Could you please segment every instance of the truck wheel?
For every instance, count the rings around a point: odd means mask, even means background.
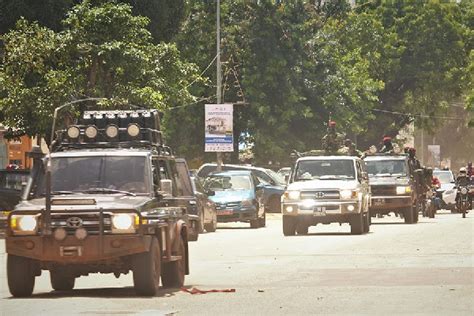
[[[69,291],[73,289],[75,284],[75,277],[65,274],[55,270],[51,270],[50,273],[50,278],[51,284],[53,289],[57,291]]]
[[[366,233],[370,232],[370,215],[369,213],[365,213],[363,217],[364,217],[364,233]]]
[[[280,197],[278,196],[272,196],[270,199],[268,207],[269,211],[275,213],[281,213],[281,206]]]
[[[259,227],[265,227],[266,225],[266,212],[264,212],[263,217],[258,219],[259,225]]]
[[[32,267],[32,260],[28,258],[16,256],[8,254],[7,261],[7,276],[9,289],[11,294],[15,297],[26,297],[31,296],[34,288],[35,282],[35,276]]]
[[[409,207],[405,209],[403,215],[404,213],[404,220],[405,224],[411,224],[415,223],[415,218],[414,220],[415,215],[415,211],[413,207]]]
[[[350,225],[351,227],[351,234],[359,235],[363,233],[364,231],[364,221],[363,214],[361,213],[357,214],[355,214],[352,218]]]
[[[137,295],[144,296],[154,296],[157,292],[159,288],[161,269],[161,252],[159,243],[157,239],[153,236],[149,252],[141,253],[133,256],[132,262],[132,266],[134,286]]]
[[[171,287],[175,288],[182,287],[184,284],[186,269],[186,251],[183,239],[180,235],[179,239],[178,251],[179,252],[173,255],[180,256],[182,257],[179,260],[166,263],[163,265],[162,278],[162,282],[164,287]]]
[[[296,232],[296,218],[291,216],[283,215],[282,221],[283,227],[283,232],[284,236],[294,236]]]
[[[214,218],[211,223],[205,224],[204,227],[207,232],[215,232],[217,228],[217,218]]]
[[[296,230],[298,235],[307,235],[308,233],[309,228],[308,226],[304,224],[299,224],[301,225],[297,225]]]

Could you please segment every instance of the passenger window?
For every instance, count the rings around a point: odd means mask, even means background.
[[[192,196],[193,194],[192,184],[191,184],[189,175],[187,167],[185,162],[183,161],[177,161],[176,163],[176,167],[178,175],[179,180],[177,185],[178,187],[178,191],[180,195],[187,196]]]
[[[257,170],[256,172],[255,170],[255,174],[258,179],[260,183],[267,184],[273,184],[273,181],[268,175],[261,171]]]

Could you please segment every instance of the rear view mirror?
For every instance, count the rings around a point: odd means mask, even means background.
[[[166,195],[172,195],[172,180],[168,179],[164,179],[160,180],[160,188],[162,193]]]

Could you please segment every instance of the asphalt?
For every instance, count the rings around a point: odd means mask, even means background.
[[[55,292],[51,289],[47,271],[37,278],[34,295],[27,299],[14,299],[9,295],[6,278],[6,259],[4,242],[0,240],[0,315],[243,315],[305,315],[309,314],[370,315],[474,315],[474,215],[471,211],[465,220],[460,215],[442,212],[434,219],[420,218],[419,224],[405,225],[401,219],[394,217],[374,219],[369,235],[351,236],[349,226],[336,224],[312,227],[307,236],[283,237],[280,214],[269,214],[266,228],[250,229],[248,224],[220,224],[216,233],[202,234],[198,241],[190,244],[191,273],[185,281],[187,289],[214,290],[235,289],[235,292],[194,295],[175,289],[162,290],[155,298],[136,297],[133,290],[131,273],[118,279],[111,275],[92,275],[77,279],[75,290],[68,292]]]

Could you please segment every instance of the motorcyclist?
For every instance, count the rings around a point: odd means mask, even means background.
[[[472,162],[468,162],[467,167],[467,173],[468,177],[472,177],[474,173],[473,167],[472,166]]]
[[[394,147],[393,149],[392,138],[390,137],[385,135],[383,138],[383,145],[381,149],[380,150],[381,153],[388,153],[393,152]]]
[[[468,186],[470,183],[470,176],[469,178],[467,174],[467,170],[465,167],[461,167],[459,171],[459,173],[456,179],[456,185],[457,187],[462,186]]]

